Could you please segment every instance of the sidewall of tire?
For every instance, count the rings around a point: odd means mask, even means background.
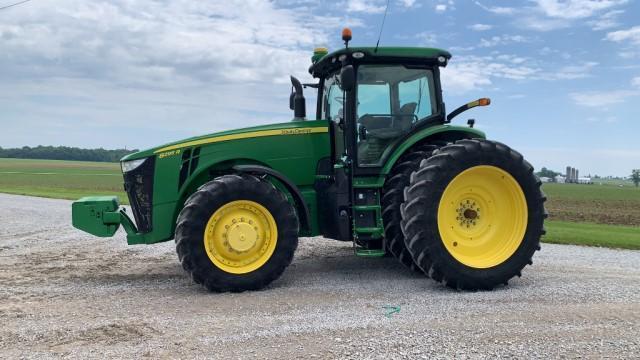
[[[186,270],[192,273],[194,280],[205,285],[208,289],[216,291],[232,291],[255,290],[261,288],[277,278],[291,262],[298,242],[298,223],[293,208],[282,193],[275,189],[272,184],[260,180],[252,176],[227,175],[202,186],[187,202],[177,222],[186,221],[178,227],[176,238],[178,243],[184,242],[189,258],[181,259]],[[229,273],[217,267],[208,256],[204,244],[204,234],[207,223],[216,210],[228,203],[237,200],[246,200],[253,201],[262,205],[270,212],[274,219],[278,230],[278,236],[276,246],[272,255],[263,266],[249,273],[237,274]]]
[[[424,200],[420,205],[425,207],[419,217],[419,221],[410,228],[404,229],[409,250],[419,266],[437,280],[446,282],[451,286],[461,288],[480,288],[489,289],[500,283],[505,283],[515,275],[519,275],[522,268],[531,263],[532,256],[539,247],[540,237],[542,233],[545,214],[543,205],[544,199],[539,187],[539,182],[533,173],[533,168],[523,159],[521,155],[502,144],[493,142],[472,140],[464,140],[454,145],[443,148],[433,157],[423,162],[421,169],[433,167],[425,172],[430,182],[419,191]],[[459,174],[469,168],[482,165],[494,166],[511,174],[520,186],[525,196],[528,212],[527,227],[521,243],[512,256],[501,264],[488,268],[473,268],[458,261],[446,249],[438,229],[438,210],[443,193],[450,182]],[[421,175],[414,173],[412,178]],[[415,228],[421,225],[422,229]]]

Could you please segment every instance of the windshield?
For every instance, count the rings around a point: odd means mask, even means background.
[[[430,69],[422,68],[408,68],[402,65],[362,65],[358,68],[357,105],[358,166],[380,166],[385,157],[386,152],[390,151],[393,144],[418,124],[424,121],[437,112],[433,78],[433,73]]]

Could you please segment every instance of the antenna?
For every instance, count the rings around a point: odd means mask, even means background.
[[[382,22],[381,25],[378,39],[376,43],[376,46],[374,50],[374,53],[376,53],[378,49],[380,41],[384,26],[388,9],[389,5],[389,0],[387,0],[387,1]]]
[[[8,9],[9,8],[26,3],[32,0],[25,0],[23,1],[19,1],[19,2],[4,6],[0,7],[0,10]]]

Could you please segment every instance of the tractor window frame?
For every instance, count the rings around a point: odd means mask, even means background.
[[[330,100],[327,95],[328,91],[327,83],[330,79],[334,81],[328,86],[332,87],[334,86],[342,92],[343,99],[347,100],[346,99],[346,95],[342,89],[340,89],[339,80],[339,72],[334,72],[322,78],[319,88],[322,92],[318,94],[318,105],[317,118],[321,120],[326,120],[338,123],[337,122],[335,117],[340,115],[339,111],[331,117],[331,104],[329,104]],[[343,111],[341,117],[344,121],[345,116],[344,113],[344,103],[341,103]],[[329,109],[329,116],[327,116],[327,109]]]
[[[444,105],[442,101],[441,85],[439,79],[439,70],[437,66],[423,63],[414,63],[402,61],[388,61],[386,62],[360,63],[355,66],[356,74],[360,74],[360,66],[400,66],[407,69],[426,70],[430,91],[429,97],[431,104],[431,114],[418,119],[412,127],[407,132],[392,140],[390,144],[386,147],[376,163],[372,164],[362,164],[359,158],[357,148],[359,143],[358,136],[358,118],[361,114],[358,113],[357,106],[354,106],[353,114],[350,114],[353,120],[350,125],[355,138],[349,140],[353,145],[353,149],[354,175],[378,175],[380,170],[394,151],[408,138],[422,129],[435,123],[442,123],[444,118]],[[358,91],[360,84],[358,80],[354,89],[351,101],[356,105],[358,101]],[[399,102],[397,85],[391,89],[390,97],[397,97]],[[394,99],[390,99],[392,103],[392,108],[400,106],[393,103]]]

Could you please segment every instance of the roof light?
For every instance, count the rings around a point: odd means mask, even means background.
[[[328,54],[328,49],[325,47],[316,47],[313,52],[313,56],[311,58],[312,63],[316,64],[315,63]]]
[[[351,29],[347,28],[344,28],[342,31],[342,40],[346,42],[350,41],[352,38],[352,33]]]
[[[364,57],[366,55],[362,52],[355,52],[352,54],[353,58],[358,59],[360,59]]]
[[[328,48],[324,47],[316,47],[314,50],[314,55],[324,55],[328,54]]]

